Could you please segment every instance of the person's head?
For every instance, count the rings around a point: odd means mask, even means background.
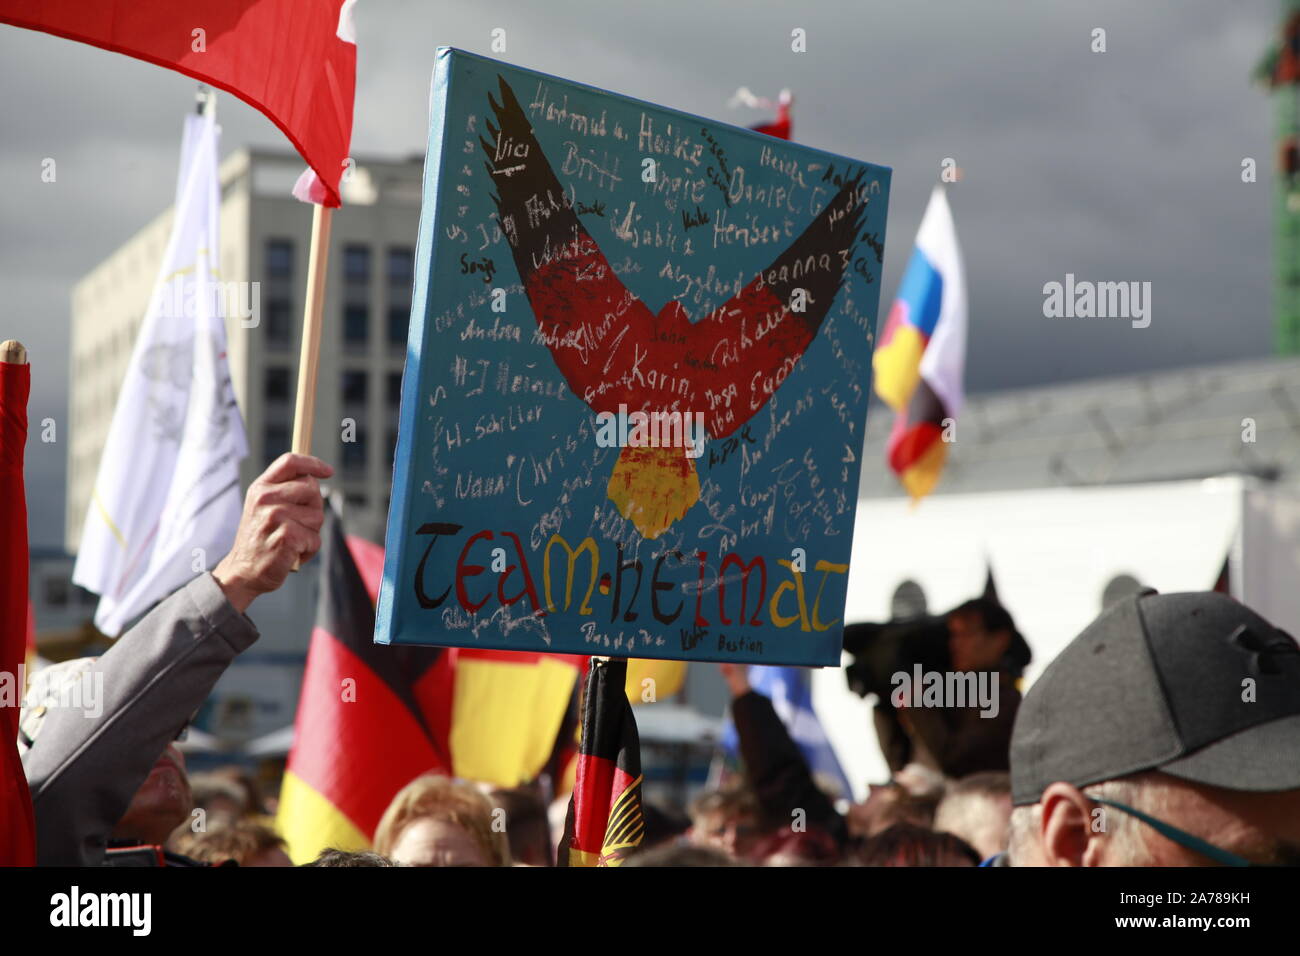
[[[727,867],[739,865],[732,855],[717,848],[686,843],[670,843],[633,853],[622,865],[629,867]]]
[[[927,829],[932,825],[938,797],[934,796],[913,794],[902,786],[891,783],[871,786],[866,800],[849,808],[848,821],[849,832],[855,837],[873,837],[895,824],[904,823]]]
[[[112,831],[113,838],[121,840],[133,840],[148,844],[163,845],[174,829],[189,821],[193,803],[192,796],[183,755],[174,743],[167,746],[133,796],[126,811]]]
[[[989,671],[998,669],[1011,646],[1015,635],[1015,628],[1011,616],[1001,605],[991,598],[977,598],[964,603],[946,615],[949,633],[948,643],[951,665],[954,671]]]
[[[218,825],[232,823],[244,817],[248,811],[246,791],[228,776],[211,773],[197,773],[190,777],[194,809],[203,809],[207,828],[213,828]]]
[[[774,867],[832,866],[840,861],[840,849],[833,837],[822,828],[814,827],[800,831],[793,831],[789,829],[778,830],[773,833],[761,857],[764,866]]]
[[[225,765],[211,772],[213,777],[226,781],[234,786],[241,795],[242,807],[241,815],[248,816],[265,815],[267,811],[261,787],[256,774],[249,768],[237,765]]]
[[[652,801],[643,799],[642,809],[645,825],[645,831],[640,846],[645,849],[679,839],[689,832],[691,824],[689,818],[675,809],[669,809]]]
[[[503,811],[504,824],[511,857],[516,864],[530,866],[553,866],[555,856],[551,842],[546,803],[534,789],[527,787],[493,789],[487,796],[494,809]]]
[[[1012,865],[1238,865],[1300,862],[1300,651],[1294,639],[1230,597],[1210,592],[1160,595],[1148,590],[1114,603],[1061,652],[1030,689],[1018,711],[1010,751],[1013,810],[1007,854]]]
[[[1255,865],[1300,865],[1300,789],[1280,792],[1248,792],[1198,784],[1159,772],[1146,772],[1080,788],[1062,782],[1052,783],[1037,804],[1016,808],[1012,815],[1008,851],[1011,863],[1018,866],[1211,866],[1228,863],[1223,851]]]
[[[244,867],[289,867],[294,866],[285,849],[285,841],[269,827],[246,820],[241,820],[224,826],[198,833],[188,832],[176,842],[178,852],[198,861],[218,865],[233,861]]]
[[[851,861],[858,865],[872,867],[977,867],[981,860],[975,850],[958,837],[948,833],[937,833],[926,828],[907,823],[896,823],[878,834],[862,841],[853,852]]]
[[[329,848],[322,851],[316,859],[303,865],[305,867],[349,868],[372,867],[390,867],[395,865],[393,861],[386,857],[373,851],[347,851]]]
[[[504,828],[494,826],[493,805],[473,785],[443,776],[430,774],[418,778],[399,791],[384,813],[376,830],[374,841],[375,850],[399,864],[413,866],[462,867],[510,866],[510,851]]]
[[[989,771],[972,774],[950,783],[935,812],[933,828],[937,831],[955,834],[976,849],[983,859],[1006,850],[1008,826],[1012,809],[1010,779],[1009,773]]]
[[[746,858],[755,851],[763,831],[758,803],[752,792],[745,788],[733,786],[703,793],[692,802],[689,811],[691,822],[688,838],[694,846],[709,847],[739,858]]]

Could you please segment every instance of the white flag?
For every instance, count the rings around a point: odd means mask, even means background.
[[[218,270],[220,191],[218,177],[218,129],[211,111],[186,117],[172,233],[121,389],[86,516],[73,581],[101,596],[94,622],[103,633],[116,636],[130,621],[202,571],[211,569],[232,545],[242,506],[238,467],[248,449],[227,366],[224,315],[230,298]]]

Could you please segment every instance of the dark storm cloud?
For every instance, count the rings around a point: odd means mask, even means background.
[[[1265,354],[1270,349],[1271,106],[1248,78],[1278,15],[1275,2],[964,2],[652,3],[363,2],[357,9],[360,58],[354,153],[404,155],[424,150],[428,83],[435,47],[443,43],[487,53],[492,28],[506,29],[507,60],[732,122],[756,122],[758,115],[724,106],[739,84],[770,95],[785,85],[796,91],[796,138],[811,145],[893,166],[895,172],[883,292],[887,308],[941,160],[952,156],[966,173],[951,197],[969,275],[972,323],[968,381],[977,390]],[[0,180],[7,186],[0,210],[0,273],[7,321],[0,335],[22,338],[34,353],[33,420],[66,418],[69,296],[72,284],[167,205],[173,187],[181,116],[192,104],[194,83],[158,68],[53,38],[0,26]],[[1069,272],[1086,279],[1151,281],[1153,325],[1140,331],[1121,321],[1044,319],[1042,285]],[[41,444],[36,426],[27,459],[33,540],[45,544],[62,540],[64,443]],[[287,146],[272,124],[228,96],[219,107],[226,153],[243,145]],[[1241,158],[1258,160],[1260,183],[1240,183]],[[40,182],[41,159],[58,161],[58,183]],[[790,30],[807,31],[808,53],[790,52]],[[1089,51],[1094,27],[1107,30],[1107,53]]]

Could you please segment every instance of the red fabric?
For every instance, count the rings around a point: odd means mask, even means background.
[[[446,773],[446,764],[409,708],[371,668],[325,628],[317,627],[313,632],[295,725],[298,729],[288,769],[335,805],[362,832],[372,837],[386,807],[398,791],[416,777],[428,772]],[[341,697],[346,686],[350,696]]]
[[[754,131],[766,134],[781,139],[787,140],[791,139],[792,126],[790,104],[779,104],[778,109],[778,115],[772,123],[766,124],[761,124],[751,127]]]
[[[943,430],[941,426],[931,422],[905,423],[904,416],[900,415],[896,418],[895,425],[888,440],[887,455],[890,467],[896,474],[900,475],[921,460],[934,444],[942,439]]]
[[[0,500],[5,506],[0,533],[0,668],[11,681],[17,698],[23,691],[16,681],[26,657],[29,616],[29,559],[23,462],[27,431],[27,403],[30,390],[30,366],[0,362]],[[18,701],[11,707],[0,706],[0,837],[0,865],[32,866],[35,862],[35,829],[30,793],[17,749]]]
[[[415,682],[413,693],[433,740],[442,753],[450,756],[454,773],[455,765],[451,742],[453,715],[455,702],[457,665],[460,660],[498,661],[511,664],[537,664],[544,658],[551,658],[574,667],[576,680],[584,679],[588,660],[585,656],[547,653],[494,650],[474,648],[446,648],[437,662]],[[567,767],[567,758],[563,763]]]
[[[351,139],[356,65],[356,45],[337,36],[342,0],[125,0],[0,0],[0,22],[52,34],[132,56],[182,73],[239,97],[275,122],[317,174],[324,189],[323,206],[340,206],[338,187]],[[204,30],[204,50],[196,52],[196,29]]]

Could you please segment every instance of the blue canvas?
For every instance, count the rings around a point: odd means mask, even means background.
[[[388,643],[795,665],[838,665],[880,287],[890,170],[448,48],[437,52],[414,292],[376,640]]]

